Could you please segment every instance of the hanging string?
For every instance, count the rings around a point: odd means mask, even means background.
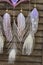
[[[29,19],[30,15],[31,7],[30,9],[31,6],[30,1],[32,0],[28,0],[29,8],[28,7],[29,12],[27,17],[26,20],[26,25],[27,23],[25,31],[26,33],[24,34],[26,34],[25,37],[29,34],[30,26],[30,21],[29,23],[30,19],[29,21],[30,17]],[[29,32],[26,32],[27,30]],[[29,24],[29,25],[28,26],[28,24]],[[29,29],[28,30],[28,28],[29,28]]]
[[[15,11],[13,7],[13,22],[15,18]]]
[[[31,4],[30,6],[30,0],[29,1],[29,13],[30,15],[31,7],[30,9]]]
[[[36,9],[36,0],[35,0],[34,6]]]
[[[8,5],[4,5],[6,6],[6,13],[8,13]]]
[[[22,2],[21,4],[21,8],[20,12],[22,13]]]

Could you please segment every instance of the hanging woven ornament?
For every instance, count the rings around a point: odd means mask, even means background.
[[[3,35],[2,23],[2,17],[0,15],[0,53],[3,53],[4,41],[5,39]]]
[[[32,25],[31,30],[34,34],[37,32],[38,27],[39,15],[39,14],[36,8],[34,8],[30,14],[30,18],[31,22]]]
[[[4,31],[7,41],[11,42],[9,41],[11,41],[13,36],[12,35],[11,24],[11,19],[10,14],[6,13],[5,13],[3,17],[3,27]]]
[[[17,30],[18,36],[20,41],[22,41],[24,30],[26,25],[25,22],[25,18],[23,14],[22,13],[22,12],[18,14],[17,21],[17,26],[18,24]]]
[[[20,44],[21,46],[20,42],[19,44],[16,42],[19,42],[19,39],[17,31],[17,26],[15,16],[15,10],[13,13],[13,28],[12,26],[13,30],[12,28],[13,33],[13,37],[12,42],[15,42],[15,44],[17,48],[17,53],[18,55],[22,53],[20,52],[22,51],[18,50],[18,48],[22,49],[21,48]]]
[[[31,26],[32,24],[31,29],[32,33],[34,33],[34,35],[37,31],[38,27],[39,15],[39,13],[36,7],[36,0],[35,1],[34,8],[30,14]]]
[[[16,37],[17,33],[17,29],[15,21],[14,16],[13,16],[13,23],[12,27],[13,25],[12,30],[13,34],[12,43],[8,43],[10,44],[8,47],[9,51],[8,62],[10,63],[14,63],[16,56],[17,50],[16,46],[17,48],[16,44],[17,40]],[[15,15],[14,11],[13,10],[13,15],[14,15]],[[10,49],[9,50],[9,48],[10,48]]]
[[[28,24],[27,25],[27,29],[26,38],[23,45],[22,54],[29,55],[32,53],[34,44],[34,35],[31,30],[31,25],[30,14],[30,10],[29,11],[29,13],[26,19],[26,21]],[[29,1],[29,9],[30,9],[30,4],[30,0]]]

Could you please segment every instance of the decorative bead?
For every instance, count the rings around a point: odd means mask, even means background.
[[[18,0],[11,0],[13,4],[16,4]]]

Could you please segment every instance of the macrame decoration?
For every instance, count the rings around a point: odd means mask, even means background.
[[[13,36],[12,35],[11,23],[11,19],[10,14],[6,13],[5,13],[3,17],[3,27],[4,31],[7,41],[11,42]]]
[[[30,9],[29,12],[29,13],[26,19],[22,12],[22,9],[21,12],[18,14],[17,19],[17,24],[15,19],[14,16],[13,17],[13,22],[11,26],[11,17],[9,13],[7,11],[3,16],[3,22],[1,20],[1,16],[0,18],[0,53],[4,52],[3,51],[4,44],[4,40],[5,40],[3,35],[2,28],[1,27],[2,25],[3,26],[3,29],[5,37],[8,42],[6,46],[8,46],[8,51],[9,49],[8,53],[9,53],[8,59],[8,63],[14,63],[15,59],[16,59],[17,49],[17,45],[15,44],[19,44],[17,42],[18,40],[21,45],[23,41],[23,44],[24,42],[22,49],[22,54],[25,55],[30,55],[32,53],[35,41],[35,33],[36,33],[38,28],[39,14],[37,8],[35,7],[30,13]],[[19,3],[29,1],[29,10],[30,8],[30,0],[1,0],[3,1],[0,0],[0,2],[4,1],[7,2],[15,8]],[[15,12],[13,9],[13,14],[14,15],[15,15],[14,11]],[[1,26],[1,22],[2,22],[2,24]],[[36,7],[36,4],[35,5]],[[24,39],[25,39],[25,40],[24,41]]]
[[[4,41],[5,39],[3,35],[3,31],[2,27],[3,29],[2,24],[2,17],[0,15],[0,54],[3,53]]]

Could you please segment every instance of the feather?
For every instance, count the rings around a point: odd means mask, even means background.
[[[8,50],[10,48],[11,50],[12,46],[12,44],[13,46],[16,41],[17,43],[17,27],[14,19],[12,27],[12,32],[13,38],[12,39],[12,43],[8,43],[7,42],[6,47],[8,47]]]
[[[17,32],[20,40],[22,40],[23,36],[23,32],[25,28],[26,24],[25,23],[25,18],[23,14],[21,13],[20,13],[17,18],[17,26],[18,24]]]
[[[5,40],[3,34],[3,30],[2,21],[2,17],[0,15],[0,53],[3,53],[4,41]]]
[[[9,41],[11,41],[13,36],[12,35],[11,24],[11,18],[9,14],[7,13],[5,13],[3,17],[3,27],[4,31],[7,41],[11,42]]]
[[[30,33],[25,40],[23,46],[22,54],[30,55],[32,53],[33,47],[33,39],[34,39]]]
[[[35,34],[37,31],[38,27],[39,15],[39,14],[36,8],[34,8],[30,14],[30,18],[32,26],[31,27],[32,32]]]

